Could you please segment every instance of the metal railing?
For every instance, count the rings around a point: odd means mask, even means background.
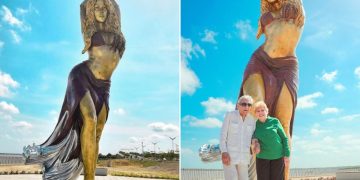
[[[347,172],[351,171],[352,172],[360,172],[360,166],[355,166],[351,167],[341,167],[319,168],[301,168],[291,169],[290,172],[290,177],[311,177],[330,176],[336,176],[336,172],[340,172],[342,171]],[[204,180],[202,179],[211,180],[222,180],[224,179],[223,170],[221,169],[181,169],[181,177],[182,179],[191,180]]]

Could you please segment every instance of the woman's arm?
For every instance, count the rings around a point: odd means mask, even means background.
[[[289,157],[290,155],[290,150],[288,142],[288,138],[279,120],[277,120],[277,127],[278,125],[277,132],[278,134],[282,140],[283,148],[284,155],[285,157]]]

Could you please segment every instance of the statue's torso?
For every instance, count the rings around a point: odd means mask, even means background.
[[[299,22],[298,16],[303,16],[303,11],[300,7],[296,7],[293,5],[288,4],[276,12],[268,12],[263,14],[261,18],[262,28],[263,28],[266,39],[263,47],[265,52],[267,52],[269,56],[274,58],[276,57],[295,56],[296,48],[301,36],[303,28],[303,22]]]
[[[265,42],[263,47],[265,52],[271,57],[275,58],[276,57],[295,56],[295,52],[296,48],[301,36],[302,32],[302,28],[300,28],[295,24],[291,22],[288,22],[284,20],[275,20],[270,24],[266,26],[265,36],[266,38]]]
[[[120,60],[120,56],[118,51],[113,49],[113,48],[112,44],[114,39],[115,34],[113,33],[106,33],[102,32],[101,35],[105,43],[104,44],[99,46],[95,46],[91,48],[91,55],[92,57],[88,65],[91,70],[96,78],[99,79],[104,79],[108,80],[117,66]]]

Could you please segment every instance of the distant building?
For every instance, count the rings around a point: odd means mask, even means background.
[[[5,153],[0,153],[0,165],[12,165],[21,164],[25,164],[25,159],[22,154]]]

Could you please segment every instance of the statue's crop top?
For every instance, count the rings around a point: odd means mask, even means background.
[[[96,34],[95,32],[91,39],[91,47],[95,46],[99,46],[106,45],[106,43],[103,37],[100,32],[96,32]]]
[[[125,41],[124,37],[118,34],[111,33],[107,32],[95,32],[91,38],[91,44],[90,48],[93,47],[106,45],[111,46],[112,49],[117,50],[120,54],[121,57],[125,49]]]
[[[269,12],[263,13],[260,19],[262,29],[265,30],[265,27],[273,21],[277,19],[283,19],[288,20],[293,19],[295,20],[298,16],[300,12],[298,8],[291,4],[285,4],[281,9],[279,17],[274,17],[271,12]]]

